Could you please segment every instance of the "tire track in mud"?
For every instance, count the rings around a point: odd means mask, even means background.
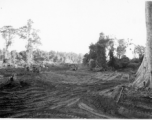
[[[62,110],[57,110],[56,109],[59,109],[63,107],[63,106],[67,106],[68,108],[79,101],[80,98],[76,97],[79,94],[81,94],[86,91],[76,89],[74,93],[75,94],[71,94],[72,91],[69,90],[74,90],[74,87],[69,85],[56,84],[58,85],[51,86],[52,88],[53,89],[48,88],[50,89],[46,88],[49,86],[43,86],[43,87],[39,85],[37,86],[30,86],[27,88],[17,88],[19,87],[13,88],[5,88],[0,91],[0,117],[23,117],[21,116],[30,117],[34,117],[43,116],[47,115],[43,113],[44,110],[50,111],[54,110],[58,111],[57,112],[52,114],[53,113],[48,112],[47,114],[48,117],[50,113],[50,116],[58,117],[75,118],[79,118],[81,117],[70,114],[62,112]],[[40,111],[38,116],[35,112],[38,111],[39,111]],[[30,112],[34,112],[32,116]]]
[[[94,80],[93,76],[90,76],[91,80],[85,83],[86,82],[81,82],[80,78],[79,77],[79,82],[81,84],[77,84],[77,80],[72,83],[64,83],[64,79],[60,78],[59,80],[57,75],[53,76],[51,73],[52,77],[48,79],[47,78],[48,76],[44,77],[44,81],[39,79],[40,80],[35,80],[31,83],[33,84],[28,85],[25,87],[20,86],[16,87],[5,88],[0,90],[0,118],[4,117],[4,118],[8,117],[15,118],[112,118],[115,116],[104,114],[105,113],[101,111],[104,111],[104,106],[100,105],[101,99],[97,100],[95,96],[102,97],[98,95],[100,91],[122,84],[124,82],[118,81],[112,81],[104,82],[101,80],[95,79],[95,81],[92,80]],[[86,102],[90,100],[95,101],[93,102]],[[110,107],[107,109],[111,109],[110,105],[106,107]],[[89,78],[87,73],[87,78]],[[85,76],[85,74],[83,78],[84,80]],[[99,105],[101,106],[99,108],[98,105]]]
[[[65,108],[69,111],[71,110],[69,109],[81,109],[83,110],[78,104],[85,95],[91,94],[90,90],[88,93],[88,89],[92,88],[93,85],[75,85],[71,84],[55,83],[48,83],[50,84],[46,86],[44,85],[39,85],[39,83],[37,83],[24,88],[21,87],[9,88],[2,89],[0,92],[0,117],[23,117],[27,118],[32,117],[44,117],[46,116],[54,118],[87,118],[86,115],[91,113],[88,110],[83,116],[83,111],[81,114],[76,112],[67,112],[66,113]],[[91,114],[92,114],[99,117],[100,116],[92,113]],[[52,112],[52,111],[56,111],[57,112]],[[50,87],[50,88],[47,87],[51,86]],[[48,111],[46,112],[43,111]]]

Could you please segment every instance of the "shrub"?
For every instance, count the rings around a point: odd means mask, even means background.
[[[127,67],[134,69],[137,69],[140,65],[140,63],[129,63]]]
[[[130,63],[139,63],[141,61],[137,58],[134,58],[130,60]]]
[[[116,69],[121,69],[122,67],[121,60],[115,57],[114,60],[115,58],[114,67]]]
[[[124,55],[121,59],[121,61],[120,61],[122,65],[122,68],[126,68],[130,61],[128,57]]]

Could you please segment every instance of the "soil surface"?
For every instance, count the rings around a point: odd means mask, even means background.
[[[121,85],[125,85],[131,83],[134,78],[134,74],[127,72],[92,72],[87,70],[81,69],[77,71],[73,71],[66,69],[52,68],[52,69],[39,73],[34,73],[26,72],[21,69],[7,69],[0,70],[0,76],[1,74],[0,83],[0,117],[3,118],[152,118],[152,100],[147,94],[151,95],[143,90],[137,91],[129,89],[123,89],[120,96],[119,90],[116,92],[118,97],[108,97],[108,94],[103,94],[107,91],[110,90],[113,95],[115,88]],[[17,78],[12,82],[9,81],[8,78],[12,73],[17,73]]]

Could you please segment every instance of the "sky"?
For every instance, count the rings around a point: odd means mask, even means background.
[[[0,28],[6,25],[10,25],[14,27],[14,28],[18,28],[27,24],[27,19],[32,19],[34,23],[33,27],[40,30],[39,34],[41,38],[42,45],[37,47],[43,50],[48,51],[52,50],[56,51],[65,52],[72,52],[86,54],[89,50],[88,46],[92,43],[96,43],[99,39],[99,35],[102,31],[105,35],[109,35],[114,36],[119,39],[126,38],[132,39],[135,44],[145,45],[146,38],[145,15],[145,4],[144,0],[0,0]],[[18,39],[17,37],[13,39],[13,43],[10,49],[20,51],[25,49],[26,41],[22,39]],[[4,40],[0,35],[0,49],[4,48]]]

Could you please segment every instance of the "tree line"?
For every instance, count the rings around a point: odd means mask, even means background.
[[[43,62],[44,61],[48,62],[61,63],[74,63],[78,64],[82,63],[83,55],[81,54],[77,54],[72,52],[66,53],[68,52],[57,52],[52,50],[48,52],[38,49],[37,49],[35,50],[34,50],[32,54],[33,54],[33,60],[37,63]],[[8,58],[10,58],[11,62],[12,63],[16,63],[21,61],[25,61],[27,60],[26,51],[22,51],[18,52],[16,50],[12,50],[9,55]],[[0,50],[0,60],[2,61],[4,57],[4,52],[5,52],[4,50]]]
[[[48,52],[38,49],[35,49],[35,46],[40,45],[41,45],[41,39],[39,35],[38,36],[39,30],[33,28],[33,21],[30,19],[29,18],[26,25],[18,28],[15,28],[11,26],[2,26],[4,27],[0,28],[0,32],[2,36],[2,37],[5,41],[5,46],[3,50],[0,50],[0,58],[3,62],[4,63],[9,63],[16,64],[22,61],[26,62],[27,66],[31,66],[34,62],[41,62],[46,61],[62,63],[67,63],[65,62],[74,63],[81,63],[82,61],[83,56],[80,54],[73,53],[59,52],[52,51]],[[19,37],[20,39],[24,39],[28,42],[27,43],[25,46],[26,50],[24,51],[18,52],[15,50],[9,51],[10,46],[13,44],[13,39],[17,38],[15,37]]]
[[[114,69],[119,69],[129,67],[137,68],[137,66],[139,66],[142,61],[143,57],[144,57],[145,47],[140,45],[134,45],[136,44],[132,43],[132,40],[128,39],[129,40],[122,39],[118,39],[110,37],[109,36],[104,34],[105,33],[100,33],[100,36],[98,41],[94,44],[92,43],[89,47],[89,52],[84,55],[83,62],[84,65],[90,65],[90,69],[97,68],[101,68],[105,69],[109,68]],[[135,55],[133,59],[129,59],[126,55],[127,47],[128,49],[131,45],[135,47],[131,49],[134,55]]]

